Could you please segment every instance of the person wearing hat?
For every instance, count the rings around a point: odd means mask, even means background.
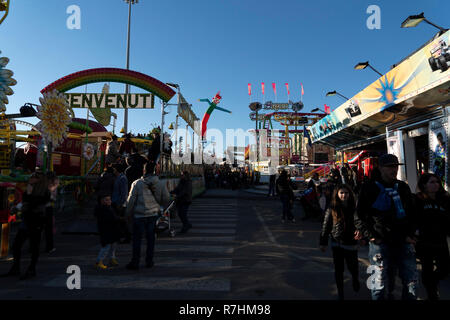
[[[398,270],[403,286],[402,299],[417,299],[418,274],[416,265],[415,248],[415,237],[416,225],[415,210],[413,204],[413,197],[409,187],[405,182],[397,180],[397,176],[399,165],[403,165],[394,154],[385,154],[378,158],[378,165],[379,175],[374,179],[363,184],[359,197],[355,217],[355,224],[356,228],[355,239],[369,239],[369,257],[371,265],[370,273],[375,272],[368,282],[368,286],[371,291],[372,300],[384,300],[386,291],[389,299],[393,299],[396,271]]]

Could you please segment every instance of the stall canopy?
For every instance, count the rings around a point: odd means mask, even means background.
[[[430,41],[363,90],[341,105],[334,111],[314,124],[308,127],[313,142],[321,142],[332,146],[338,149],[344,149],[350,145],[361,145],[385,139],[386,127],[399,122],[421,114],[425,114],[450,103],[450,31],[438,34]]]

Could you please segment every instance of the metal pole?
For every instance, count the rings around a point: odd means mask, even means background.
[[[130,33],[131,13],[131,9],[132,3],[133,2],[129,1],[129,7],[128,22],[128,26],[127,45],[127,54],[126,69],[129,70],[129,60],[130,40]],[[125,134],[128,133],[128,125],[127,127],[128,121],[128,114],[127,103],[125,103],[124,118],[124,128]],[[127,99],[129,91],[129,86],[130,85],[126,84],[125,95],[125,99]]]
[[[188,135],[188,124],[186,124],[186,128],[185,141],[185,154],[187,154],[187,150],[188,140],[187,141]]]
[[[161,125],[160,142],[160,154],[162,157],[163,148],[164,132],[163,127],[164,129],[164,102],[165,101],[161,100]]]
[[[256,110],[256,127],[255,125],[256,147],[257,163],[257,167],[259,164],[259,147],[258,130],[258,110]]]
[[[179,155],[179,152],[177,152],[177,148],[179,151],[180,147],[179,149],[180,146],[178,140],[178,123],[179,115],[176,116],[175,133],[176,137],[175,138],[175,154]]]

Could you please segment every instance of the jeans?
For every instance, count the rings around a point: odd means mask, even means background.
[[[153,259],[155,240],[155,227],[158,216],[153,216],[152,217],[138,218],[134,218],[133,223],[133,236],[132,234],[133,250],[131,264],[138,266],[140,261],[142,235],[145,233],[147,242],[146,259],[146,263],[152,263]]]
[[[108,257],[112,259],[114,259],[117,257],[115,256],[117,244],[115,243],[111,243],[113,244],[108,244],[101,248],[100,250],[96,261],[98,262],[103,261]]]
[[[352,276],[352,280],[354,283],[359,281],[358,278],[359,273],[358,262],[358,250],[349,250],[339,247],[332,247],[334,267],[335,267],[335,277],[339,298],[343,300],[344,290],[344,262],[347,262],[347,267],[350,272]]]
[[[269,191],[268,196],[273,196],[277,195],[275,193],[275,183],[270,183],[269,186]]]
[[[292,220],[293,218],[293,216],[291,212],[291,207],[290,198],[288,195],[282,194],[281,193],[280,197],[283,207],[283,219],[289,218],[287,219]]]
[[[29,267],[30,270],[35,270],[36,265],[38,261],[39,255],[39,250],[41,237],[43,228],[41,224],[33,225],[35,224],[26,225],[23,220],[20,225],[13,244],[12,248],[14,259],[13,267],[19,269],[20,269],[21,255],[22,248],[26,240],[29,239],[29,242],[31,254],[31,261]]]
[[[371,289],[372,300],[384,300],[385,298],[386,284],[390,295],[394,290],[395,278],[398,269],[403,286],[402,293],[402,300],[417,300],[418,277],[415,250],[413,245],[408,243],[392,244],[384,244],[386,243],[376,244],[369,241],[369,259],[371,264],[380,268],[379,276],[377,278],[379,281],[379,285]]]
[[[181,203],[177,205],[177,207],[178,215],[183,225],[182,229],[186,229],[190,227],[190,225],[189,221],[187,217],[187,213],[189,208],[189,204],[183,203]]]
[[[439,289],[438,287],[439,281],[444,279],[450,273],[450,258],[447,244],[446,243],[441,246],[417,247],[417,254],[422,266],[422,278],[423,284],[427,292],[428,300],[439,300]]]

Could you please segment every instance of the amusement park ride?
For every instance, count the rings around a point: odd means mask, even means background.
[[[301,101],[295,103],[289,100],[289,103],[274,103],[270,101],[263,104],[259,102],[254,102],[249,105],[250,110],[252,111],[249,115],[251,120],[256,122],[255,127],[255,131],[257,138],[257,145],[259,142],[259,137],[260,130],[267,130],[267,138],[268,144],[279,143],[280,164],[303,163],[308,161],[302,151],[302,143],[305,137],[308,137],[304,133],[305,128],[316,122],[328,114],[324,113],[313,113],[315,112],[306,113],[298,112],[303,109],[304,105]],[[272,119],[280,124],[285,129],[273,129]],[[263,114],[257,112],[261,110],[268,110],[275,111]],[[270,147],[267,152],[270,157]],[[259,163],[260,158],[259,153],[257,158]],[[293,110],[291,111],[279,111],[281,110]]]

